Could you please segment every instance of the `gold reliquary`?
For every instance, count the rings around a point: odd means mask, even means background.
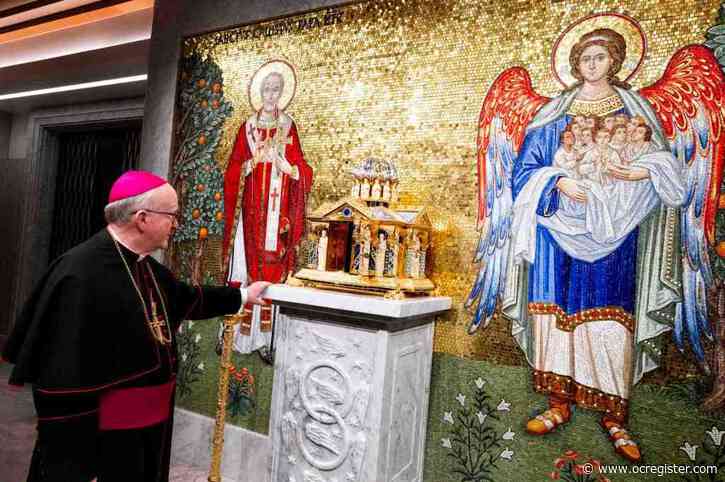
[[[432,224],[424,208],[398,205],[398,171],[392,162],[378,159],[366,159],[356,168],[352,170],[353,182],[350,195],[338,201],[324,204],[307,217],[308,237],[301,245],[300,258],[302,269],[293,277],[308,286],[380,294],[393,297],[429,294],[435,287],[428,277],[430,262]]]

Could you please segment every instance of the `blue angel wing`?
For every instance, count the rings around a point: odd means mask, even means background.
[[[513,166],[523,139],[526,127],[539,109],[548,99],[537,94],[533,91],[528,73],[522,67],[515,67],[506,70],[494,81],[484,101],[480,116],[477,144],[478,190],[478,228],[481,232],[473,261],[479,269],[466,303],[467,308],[475,307],[473,317],[468,327],[469,334],[476,332],[480,326],[486,327],[494,315],[501,294],[505,287],[510,245],[513,210],[512,189],[512,176]]]

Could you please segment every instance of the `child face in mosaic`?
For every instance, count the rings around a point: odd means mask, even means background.
[[[627,140],[627,132],[626,127],[622,126],[616,126],[613,131],[612,142],[618,145],[624,144]]]
[[[573,134],[576,141],[580,136],[581,134],[582,127],[581,123],[577,122],[573,122],[571,125],[571,131]]]
[[[608,144],[610,140],[610,132],[607,130],[602,128],[597,131],[596,136],[596,143],[600,146],[604,146]]]
[[[565,148],[565,149],[569,150],[574,147],[575,140],[574,135],[572,131],[565,131],[562,135],[562,146],[566,147]]]
[[[634,128],[631,135],[632,142],[639,143],[643,142],[648,141],[651,136],[651,128],[645,124],[641,124]]]
[[[631,135],[635,128],[643,122],[643,120],[636,116],[631,118],[627,124],[627,129],[628,135],[632,136]]]
[[[591,145],[593,141],[593,132],[592,128],[587,127],[587,128],[581,130],[581,141],[580,143],[585,146]]]

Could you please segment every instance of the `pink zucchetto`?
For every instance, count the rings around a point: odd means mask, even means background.
[[[108,202],[110,203],[142,194],[163,185],[167,183],[165,179],[146,171],[127,171],[120,176],[114,183],[111,188]]]

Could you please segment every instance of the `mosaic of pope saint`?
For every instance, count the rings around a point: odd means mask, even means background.
[[[702,338],[713,336],[707,318],[706,291],[712,281],[707,248],[712,241],[723,166],[724,79],[713,53],[703,46],[687,46],[674,53],[658,82],[637,92],[626,83],[637,73],[647,52],[646,40],[638,23],[624,14],[596,14],[578,21],[565,30],[553,48],[552,71],[565,89],[551,100],[535,93],[526,69],[513,66],[499,75],[487,93],[480,116],[478,138],[479,214],[480,239],[474,260],[481,265],[467,302],[476,311],[468,333],[486,328],[498,307],[512,323],[512,334],[533,369],[533,389],[548,396],[549,408],[525,422],[528,433],[542,436],[567,427],[574,406],[601,412],[601,424],[615,451],[629,461],[639,461],[643,454],[628,430],[628,403],[633,385],[658,366],[661,350],[655,339],[670,331],[680,350],[687,346],[705,368]]]
[[[244,121],[239,129],[224,176],[224,264],[227,270],[227,280],[230,285],[237,286],[261,280],[277,283],[283,282],[295,266],[296,248],[304,231],[306,198],[311,189],[313,173],[312,169],[305,160],[295,122],[285,110],[294,98],[296,87],[296,75],[292,65],[282,60],[272,60],[263,64],[249,80],[248,95],[252,114]],[[260,349],[264,358],[271,359],[268,350],[272,336],[273,308],[245,306],[246,316],[237,330],[234,343],[236,350],[244,354]]]

